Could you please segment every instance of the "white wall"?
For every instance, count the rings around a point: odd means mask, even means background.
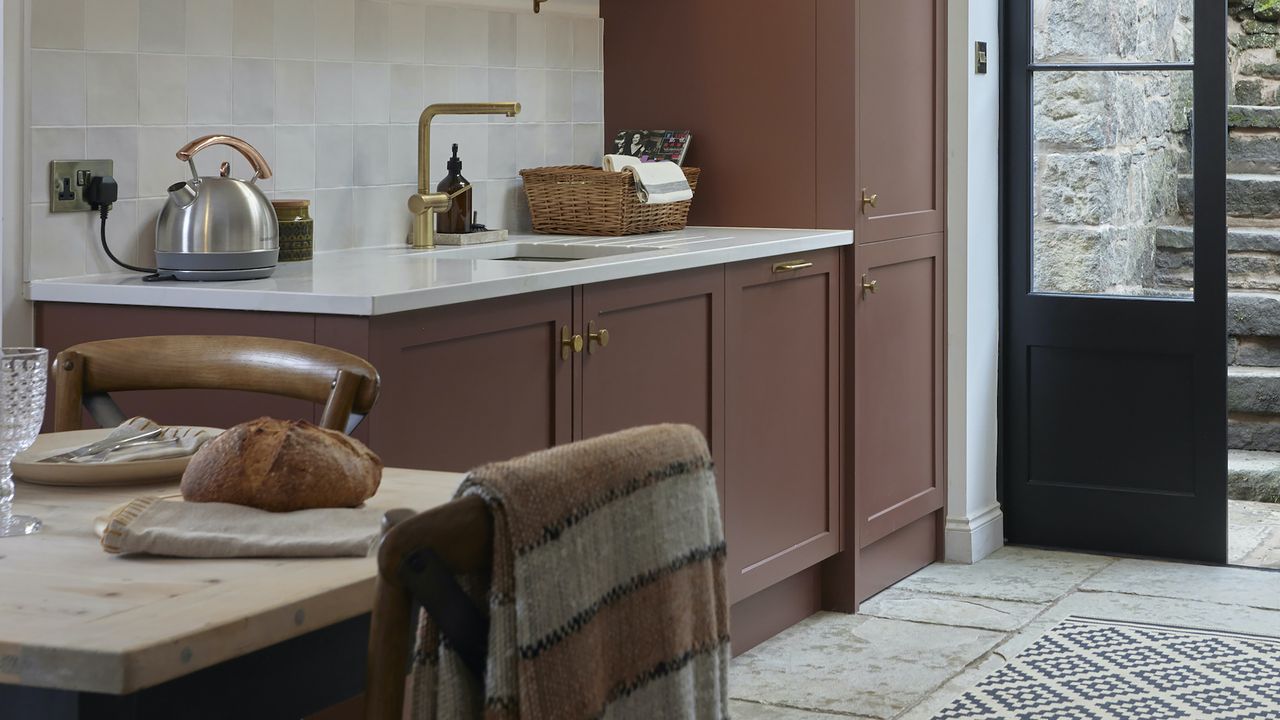
[[[1003,545],[1003,518],[996,497],[999,312],[999,95],[1000,89],[999,0],[953,0],[949,3],[948,152],[948,458],[948,515],[946,527],[946,558],[955,562],[976,562]],[[989,66],[987,75],[974,74],[974,42],[988,42]]]
[[[30,305],[23,300],[24,260],[22,250],[24,191],[23,184],[25,108],[23,100],[24,34],[23,0],[2,0],[2,44],[3,61],[0,75],[3,91],[0,101],[0,151],[0,173],[3,177],[0,204],[0,337],[6,345],[28,344],[32,338]]]

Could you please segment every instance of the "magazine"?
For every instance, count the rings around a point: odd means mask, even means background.
[[[682,166],[693,134],[689,131],[658,130],[658,131],[625,130],[618,133],[614,141],[615,154],[627,155],[640,158],[644,162],[670,161]]]

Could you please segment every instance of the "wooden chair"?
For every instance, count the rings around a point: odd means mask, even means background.
[[[369,643],[365,701],[365,720],[398,720],[402,717],[411,640],[417,622],[411,611],[415,599],[427,609],[468,666],[481,675],[487,644],[487,621],[469,601],[452,577],[457,574],[488,571],[492,558],[493,519],[486,504],[479,496],[468,496],[417,515],[408,510],[392,510],[383,519],[384,535],[378,553],[378,574]]]
[[[78,344],[59,353],[53,367],[55,387],[54,431],[82,429],[82,404],[101,427],[113,427],[127,418],[109,394],[116,391],[169,389],[222,389],[260,392],[325,404],[319,425],[329,429],[351,432],[372,408],[379,394],[379,374],[369,362],[343,351],[304,342],[243,336],[158,336],[105,340]]]

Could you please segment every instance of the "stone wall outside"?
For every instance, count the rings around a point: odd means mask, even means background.
[[[1190,73],[1104,72],[1037,72],[1034,97],[1035,185],[1034,214],[1035,290],[1046,292],[1148,294],[1155,291],[1154,253],[1157,227],[1178,223],[1178,173],[1189,165],[1187,149],[1192,86]],[[1041,62],[1189,60],[1191,55],[1193,0],[1035,0],[1035,56]]]

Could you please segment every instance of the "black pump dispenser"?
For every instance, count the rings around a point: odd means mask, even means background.
[[[455,143],[452,147],[453,155],[447,162],[448,175],[438,184],[436,191],[454,196],[449,211],[437,214],[436,233],[460,234],[470,232],[472,213],[472,192],[459,192],[471,185],[461,174],[462,161],[459,155],[459,145]]]

